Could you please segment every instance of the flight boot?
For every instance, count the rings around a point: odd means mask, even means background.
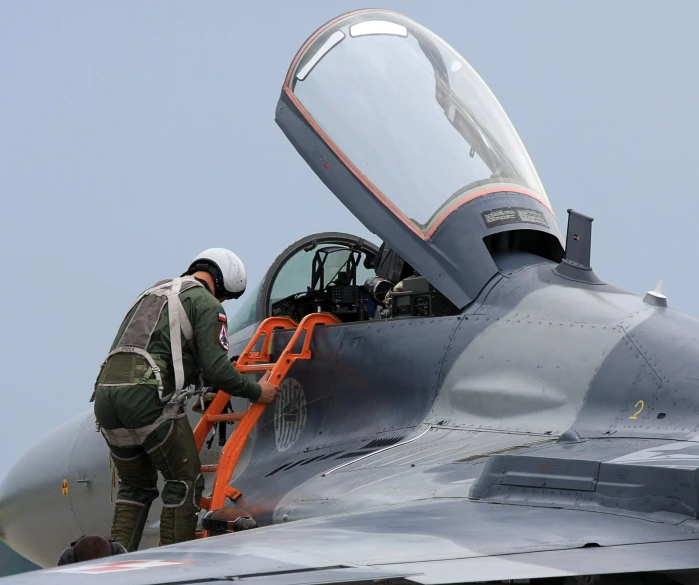
[[[148,515],[149,508],[139,503],[119,501],[116,505],[113,520],[111,535],[111,539],[121,544],[129,553],[138,550],[142,535]]]

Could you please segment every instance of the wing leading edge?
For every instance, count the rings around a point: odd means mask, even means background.
[[[1,585],[52,583],[56,585],[89,583],[99,585],[115,583],[142,584],[179,584],[235,580],[257,585],[302,585],[364,582],[440,584],[581,575],[699,570],[699,522],[692,520],[674,523],[655,522],[605,511],[589,511],[484,503],[471,500],[446,498],[415,502],[380,510],[298,521],[244,532],[65,567],[17,575],[0,580]]]

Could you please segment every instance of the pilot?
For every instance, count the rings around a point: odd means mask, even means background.
[[[379,312],[381,317],[391,317],[392,296],[396,293],[403,292],[405,279],[410,276],[417,275],[416,271],[390,247],[383,243],[377,254],[376,277],[369,279],[365,284],[366,289],[378,304],[385,308]]]
[[[280,388],[267,381],[268,374],[257,384],[237,371],[228,358],[229,345],[226,314],[220,302],[240,297],[246,288],[246,274],[242,261],[229,250],[214,247],[199,254],[181,277],[159,282],[138,297],[127,313],[98,375],[93,396],[96,421],[108,445],[119,479],[119,489],[113,519],[111,538],[131,552],[138,549],[150,506],[159,493],[156,486],[159,470],[166,481],[162,492],[163,506],[160,522],[160,546],[194,539],[200,500],[204,485],[199,457],[192,430],[184,413],[185,388],[193,385],[200,390],[204,376],[214,387],[229,394],[265,404],[274,400]]]

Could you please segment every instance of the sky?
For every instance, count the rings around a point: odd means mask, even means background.
[[[0,350],[0,478],[33,442],[86,408],[97,371],[134,296],[157,280],[179,275],[199,251],[214,246],[229,247],[243,258],[251,289],[286,245],[309,233],[335,230],[370,235],[318,180],[274,123],[274,110],[286,71],[297,49],[314,30],[336,15],[365,6],[354,2],[305,0],[301,3],[153,0],[39,2],[3,0],[0,4]],[[636,1],[404,1],[373,4],[401,12],[441,35],[474,66],[498,98],[526,145],[565,233],[566,210],[571,207],[594,217],[592,263],[600,278],[641,295],[663,278],[670,305],[699,318],[694,288],[699,282],[695,266],[699,143],[699,78],[697,74],[699,2],[678,0],[668,3]],[[242,301],[229,301],[225,307],[231,316]]]

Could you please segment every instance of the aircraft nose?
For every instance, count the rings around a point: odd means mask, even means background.
[[[81,535],[74,517],[68,490],[63,489],[63,481],[68,478],[71,456],[80,430],[87,421],[86,413],[62,426],[31,448],[11,469],[0,485],[0,537],[16,551],[40,566],[53,566],[61,552],[69,543]]]

